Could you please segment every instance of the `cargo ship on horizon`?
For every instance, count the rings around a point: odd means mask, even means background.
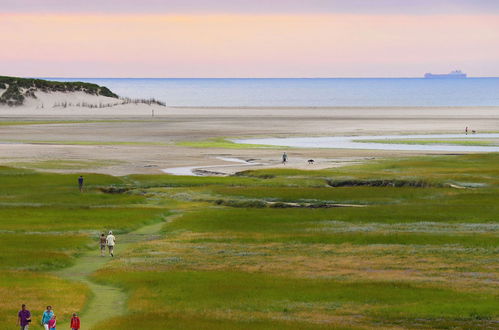
[[[461,70],[456,70],[446,74],[438,74],[426,73],[424,76],[424,78],[429,79],[462,79],[467,78],[467,74],[462,72]]]

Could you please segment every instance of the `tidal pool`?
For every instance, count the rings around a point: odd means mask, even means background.
[[[474,146],[435,144],[437,145],[419,144],[399,144],[393,143],[393,140],[426,139],[479,139],[490,138],[495,139],[499,138],[499,133],[491,133],[489,134],[472,134],[468,135],[460,134],[405,135],[356,136],[315,137],[266,138],[240,139],[230,140],[236,143],[245,144],[256,144],[274,146],[302,148],[329,148],[352,149],[400,150],[425,151],[465,152],[499,152],[499,146]],[[382,143],[378,140],[390,140],[391,143]],[[370,140],[375,140],[378,142],[367,142]],[[357,142],[361,140],[366,142]]]

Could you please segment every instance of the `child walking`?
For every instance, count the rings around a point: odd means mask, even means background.
[[[48,323],[49,329],[52,330],[56,330],[56,317],[57,316],[53,315],[51,320]]]
[[[71,320],[70,326],[72,330],[79,330],[80,328],[80,320],[76,313],[73,313]]]

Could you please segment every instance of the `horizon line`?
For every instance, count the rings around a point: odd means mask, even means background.
[[[29,76],[21,77],[19,78],[46,79],[249,79],[316,79],[425,79],[424,74],[420,76],[377,77],[375,76],[351,77],[346,76],[344,77],[339,76],[335,77],[333,76],[327,77],[259,77],[95,77],[73,76]],[[499,78],[499,76],[468,76],[465,78],[460,79],[486,78]]]

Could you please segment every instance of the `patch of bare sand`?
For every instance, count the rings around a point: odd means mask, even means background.
[[[186,141],[200,141],[216,137],[263,137],[359,135],[426,133],[459,133],[467,126],[480,131],[499,131],[499,108],[289,108],[170,108],[155,106],[130,104],[110,108],[94,109],[79,107],[37,109],[31,106],[16,108],[0,107],[0,121],[31,120],[78,120],[84,122],[36,125],[0,126],[0,164],[58,159],[75,161],[102,160],[112,160],[120,165],[94,167],[87,170],[116,175],[135,173],[162,173],[161,169],[175,167],[192,166],[201,168],[213,165],[233,165],[216,157],[228,157],[254,161],[266,165],[244,166],[232,166],[217,168],[216,172],[230,174],[243,170],[284,166],[279,162],[283,150],[279,148],[263,149],[246,149],[198,148],[178,146],[175,142]],[[318,169],[360,162],[377,157],[394,157],[427,154],[422,152],[373,150],[297,149],[288,149],[289,161],[286,168]],[[101,144],[108,143],[108,145],[68,145],[71,141]],[[308,165],[307,159],[315,159],[315,165]],[[104,118],[107,122],[87,122]],[[37,141],[51,143],[45,144],[33,144]],[[151,117],[153,109],[156,116]]]

